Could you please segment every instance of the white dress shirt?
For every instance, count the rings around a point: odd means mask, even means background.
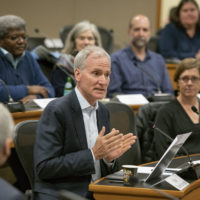
[[[87,101],[76,87],[75,90],[80,106],[82,111],[86,134],[88,147],[91,151],[93,156],[95,169],[95,174],[92,174],[92,181],[94,181],[100,178],[101,176],[100,164],[99,160],[95,160],[95,158],[92,149],[94,147],[96,140],[98,136],[98,131],[97,122],[96,111],[98,108],[98,102],[97,100],[95,106],[91,106],[88,101]]]

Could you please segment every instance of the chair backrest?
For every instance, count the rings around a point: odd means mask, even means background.
[[[14,142],[16,150],[17,153],[21,163],[28,177],[31,187],[32,189],[33,187],[34,180],[33,155],[33,149],[34,145],[36,128],[38,120],[25,120],[27,121],[23,121],[17,124],[15,128],[15,135]]]
[[[55,65],[54,65],[51,63],[45,60],[38,60],[38,63],[43,73],[50,82],[51,82],[52,78],[52,75],[55,69]]]
[[[159,51],[158,43],[159,39],[159,35],[154,35],[156,36],[152,36],[149,41],[147,47],[151,50],[158,53]]]
[[[58,200],[89,200],[79,195],[72,192],[65,190],[61,190],[63,191],[60,191]]]
[[[117,102],[109,102],[104,104],[109,111],[110,113],[110,129],[115,128],[119,130],[123,133],[126,134],[130,132],[137,136],[135,129],[135,116],[132,109],[128,106],[128,105]],[[141,163],[141,156],[140,149],[139,140],[137,139],[135,144],[126,152],[119,158],[118,159],[119,169],[121,169],[121,165],[126,164],[132,164],[136,165]]]
[[[34,49],[36,47],[40,45],[44,45],[45,37],[28,37],[27,44],[27,45],[26,49],[30,51]]]
[[[111,53],[113,49],[113,38],[112,31],[102,27],[97,26],[99,27],[97,27],[101,37],[102,43],[103,48],[109,53]],[[67,25],[69,26],[64,26],[60,31],[60,37],[63,43],[64,45],[65,43],[65,41],[69,32],[70,32],[73,27],[73,25]]]
[[[56,67],[55,65],[58,59],[51,54],[50,50],[49,50],[45,47],[42,45],[40,45],[32,51],[33,55],[38,57],[37,59],[36,57],[38,64],[39,64],[41,69],[43,73],[48,79],[50,81],[51,81],[53,72],[54,71]]]
[[[154,132],[153,125],[155,121],[156,115],[160,107],[167,102],[152,102],[147,104],[146,104],[139,108],[138,112],[136,114],[136,128],[137,134],[139,138],[141,150],[141,154],[142,162],[145,163],[154,161],[159,159],[155,153],[154,134]]]

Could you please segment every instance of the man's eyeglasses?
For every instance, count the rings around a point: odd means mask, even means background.
[[[196,83],[200,81],[200,77],[191,76],[193,77],[191,77],[185,76],[178,79],[184,82],[184,83],[188,83],[189,81],[189,79],[192,83]]]
[[[5,37],[11,40],[16,42],[20,40],[21,39],[26,41],[28,38],[28,36],[27,35],[23,35],[15,36],[14,36],[9,35]]]

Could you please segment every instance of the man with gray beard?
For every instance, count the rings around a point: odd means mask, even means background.
[[[156,93],[169,93],[173,94],[173,89],[169,77],[165,63],[164,59],[158,54],[149,50],[147,47],[148,42],[151,36],[151,31],[150,22],[147,16],[141,15],[137,15],[132,17],[130,21],[128,31],[128,35],[130,39],[130,43],[127,47],[116,52],[111,55],[111,71],[110,84],[109,84],[107,96],[112,97],[117,94],[142,94],[146,97],[152,96]]]

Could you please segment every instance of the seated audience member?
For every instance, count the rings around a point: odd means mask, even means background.
[[[14,134],[14,125],[12,117],[8,110],[6,109],[2,103],[0,103],[0,166],[1,166],[5,163],[7,159],[10,154],[10,144],[13,138]],[[0,179],[0,199],[5,200],[24,200],[26,199],[25,196],[11,185],[1,178]]]
[[[108,97],[111,97],[116,94],[142,94],[146,97],[152,96],[153,94],[162,92],[165,93],[173,93],[172,85],[170,81],[163,57],[158,54],[147,49],[147,44],[151,35],[150,24],[149,20],[146,16],[138,15],[133,17],[130,21],[128,33],[130,38],[130,44],[125,48],[116,52],[111,55],[111,64],[112,70],[110,84],[108,88]]]
[[[60,67],[56,69],[52,76],[52,84],[54,87],[56,96],[58,97],[63,96],[64,88],[66,82],[69,75],[73,79],[74,75],[73,74],[73,70],[74,56],[81,50],[85,47],[89,45],[103,46],[101,44],[101,40],[100,35],[96,26],[88,21],[83,21],[76,24],[69,33],[66,40],[65,47],[62,52],[63,53],[56,65],[60,65]],[[75,80],[72,85],[75,86]]]
[[[114,160],[128,150],[135,141],[136,137],[131,133],[124,135],[115,129],[109,130],[109,113],[103,104],[97,101],[105,97],[110,77],[110,57],[102,48],[94,46],[88,46],[81,50],[75,58],[74,65],[74,72],[76,83],[75,89],[68,95],[58,98],[47,105],[40,119],[37,131],[34,149],[35,177],[34,191],[35,193],[35,200],[43,200],[47,199],[56,200],[58,196],[58,191],[64,189],[92,199],[92,194],[88,191],[88,187],[91,182],[116,170],[116,162]]]
[[[21,18],[17,16],[11,15],[0,16],[0,80],[1,78],[0,87],[0,102],[9,102],[8,92],[15,101],[22,101],[24,104],[36,98],[41,98],[54,97],[54,90],[53,88],[47,79],[43,74],[37,62],[32,57],[29,52],[25,51],[27,43],[26,38],[26,25],[25,21]],[[3,85],[2,81],[5,83]]]
[[[156,119],[155,125],[164,132],[172,138],[175,138],[177,134],[182,134],[188,132],[192,132],[191,136],[188,138],[184,144],[184,146],[190,154],[196,153],[200,153],[200,148],[199,144],[200,136],[200,129],[199,114],[195,113],[191,108],[193,106],[197,107],[196,108],[198,112],[200,107],[200,102],[198,98],[197,99],[197,94],[200,90],[200,62],[194,58],[186,58],[180,63],[175,72],[174,79],[177,84],[179,90],[179,94],[177,98],[166,104],[164,104],[158,112]],[[157,131],[155,129],[155,139],[156,151],[159,157],[161,157],[168,147],[172,141],[169,140]],[[180,156],[183,152],[179,152]]]
[[[199,40],[200,32],[200,18],[199,7],[196,1],[194,0],[181,0],[172,18],[170,23],[166,25],[166,26],[162,31],[159,41],[159,49],[164,58],[176,58],[181,60],[188,57],[200,58],[200,38]]]

